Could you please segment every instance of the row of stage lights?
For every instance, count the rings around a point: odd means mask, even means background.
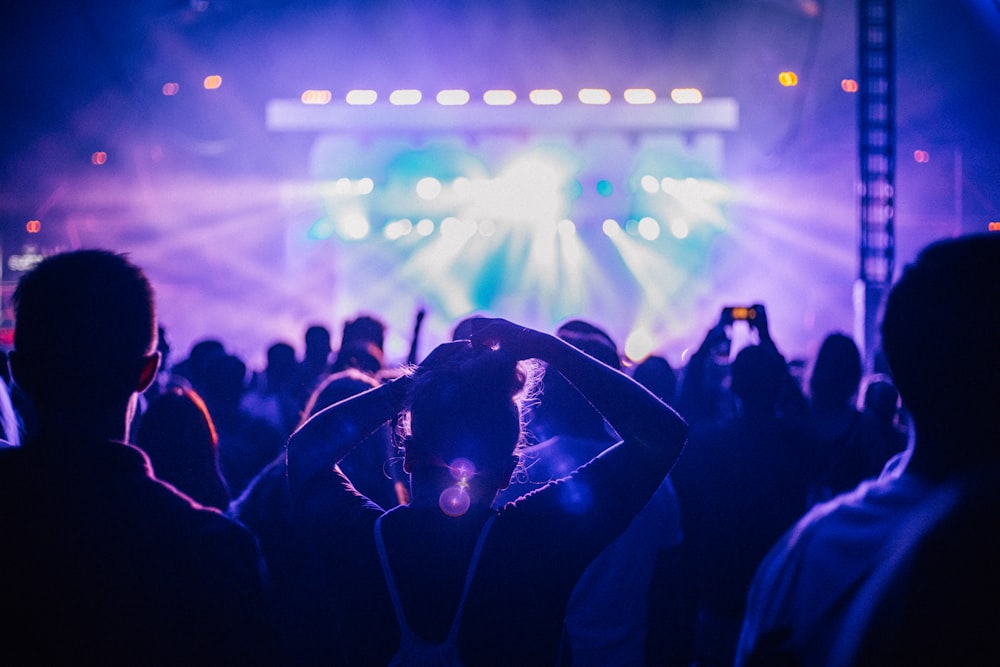
[[[464,106],[473,100],[469,91],[462,89],[446,89],[436,93],[434,99],[440,106]],[[564,93],[557,89],[533,89],[528,95],[528,101],[537,106],[554,106],[564,103]],[[578,91],[576,97],[583,105],[608,105],[614,100],[612,92],[602,88],[585,88]],[[510,106],[518,101],[517,92],[507,89],[486,90],[481,96],[482,102],[489,106]],[[414,106],[424,101],[424,93],[418,89],[398,89],[391,92],[388,97],[389,103],[395,106]],[[650,88],[629,88],[623,92],[622,99],[630,105],[647,105],[657,102],[657,93]],[[346,92],[343,102],[353,106],[368,106],[376,104],[380,98],[378,92],[370,89],[357,89]],[[677,104],[700,104],[704,96],[698,88],[676,88],[670,91],[670,99]],[[333,93],[328,90],[306,90],[300,97],[302,103],[310,105],[325,105],[333,102]]]
[[[444,89],[435,94],[437,104],[444,106],[461,106],[471,103],[472,93],[463,89]],[[577,93],[577,98],[581,103],[589,105],[608,105],[615,99],[609,90],[602,88],[582,88]],[[528,98],[531,103],[541,106],[561,104],[564,100],[563,91],[551,88],[540,88],[529,91]],[[481,97],[482,101],[489,106],[510,106],[518,101],[517,92],[507,89],[492,89],[484,92]],[[425,97],[420,89],[395,89],[388,95],[389,104],[400,106],[409,106],[420,104]],[[654,104],[658,98],[656,92],[648,88],[630,88],[623,91],[622,98],[627,104],[638,105]],[[378,91],[371,89],[354,89],[345,93],[344,100],[348,105],[359,106],[373,105],[379,101]],[[703,93],[697,88],[675,88],[670,91],[670,99],[676,104],[697,104],[703,101]],[[323,105],[333,102],[333,92],[325,89],[310,89],[303,92],[300,97],[302,104]],[[798,74],[791,71],[783,71],[778,74],[778,83],[784,87],[796,87],[799,82]],[[223,81],[221,75],[209,75],[204,78],[202,85],[207,91],[221,88]],[[856,94],[859,90],[859,83],[853,79],[843,79],[839,85],[844,92]],[[163,96],[174,96],[180,93],[180,84],[176,82],[167,82],[162,87]]]
[[[420,237],[430,237],[437,231],[442,238],[465,239],[477,235],[488,238],[496,234],[496,223],[489,219],[476,220],[449,216],[437,222],[430,218],[422,218],[416,221],[404,217],[388,220],[382,228],[382,234],[388,241],[396,241],[414,234]],[[629,218],[623,223],[613,218],[606,218],[601,225],[602,232],[611,239],[621,238],[625,234],[641,238],[651,242],[657,240],[664,232],[664,228],[676,239],[683,240],[690,234],[690,227],[686,221],[678,218],[665,224],[650,215],[639,218]],[[310,235],[316,239],[327,239],[335,233],[347,241],[359,241],[369,238],[371,234],[371,225],[367,217],[360,213],[343,215],[336,220],[325,219],[314,224]],[[576,235],[577,223],[567,218],[555,222],[557,232],[563,236]]]

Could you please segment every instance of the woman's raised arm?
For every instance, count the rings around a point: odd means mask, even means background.
[[[683,419],[670,407],[629,376],[597,360],[555,336],[520,326],[506,320],[485,318],[474,325],[472,337],[473,344],[507,347],[520,359],[535,358],[562,374],[602,415],[626,442],[637,442],[657,451],[661,455],[675,459],[679,455],[687,436],[687,426]]]

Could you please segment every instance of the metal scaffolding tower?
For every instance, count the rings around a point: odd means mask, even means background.
[[[860,234],[859,245],[859,278],[855,294],[856,314],[866,370],[873,371],[878,343],[878,318],[884,297],[893,279],[895,246],[894,229],[894,189],[896,137],[895,112],[894,0],[858,0],[859,58],[859,181],[858,185]]]

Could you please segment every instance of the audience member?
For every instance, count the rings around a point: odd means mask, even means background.
[[[687,558],[694,593],[695,663],[701,667],[732,665],[744,610],[745,599],[757,566],[777,539],[806,512],[811,479],[815,466],[815,454],[799,422],[780,415],[779,397],[788,377],[787,364],[771,345],[754,345],[742,348],[732,364],[732,390],[737,400],[737,416],[693,428],[683,456],[671,474],[680,496]]]
[[[151,401],[136,430],[133,443],[145,452],[152,464],[154,475],[203,506],[215,508],[223,512],[227,511],[231,500],[228,487],[220,472],[217,447],[218,437],[207,408],[201,398],[192,390],[173,385]]]
[[[215,357],[227,355],[224,344],[218,338],[202,338],[192,345],[187,357],[176,364],[171,369],[171,376],[169,382],[175,384],[186,384],[203,396],[208,366]]]
[[[258,537],[275,589],[275,625],[281,642],[283,658],[287,664],[311,664],[316,656],[303,656],[315,639],[312,634],[324,630],[301,623],[296,611],[295,601],[312,595],[313,582],[306,578],[293,576],[302,568],[301,553],[293,547],[296,541],[292,522],[292,504],[287,482],[286,456],[284,451],[256,476],[239,498],[231,504],[230,515],[248,526]],[[357,488],[380,507],[389,509],[408,499],[408,490],[402,486],[394,486],[385,471],[385,463],[391,447],[387,425],[372,434],[338,465],[358,475],[352,479]],[[303,422],[312,414],[349,397],[381,385],[375,378],[356,369],[349,369],[331,375],[313,392],[303,417]],[[324,458],[315,463],[320,466],[329,463]],[[299,456],[307,456],[308,452],[300,448]],[[325,449],[321,448],[320,455],[325,454]]]
[[[914,430],[909,458],[902,469],[873,480],[812,509],[777,543],[759,568],[751,587],[736,665],[996,664],[1000,653],[990,631],[997,626],[996,542],[988,536],[999,517],[1000,421],[995,408],[1000,374],[1000,346],[996,345],[997,305],[1000,301],[1000,236],[982,234],[935,242],[923,250],[889,293],[881,328],[883,351]],[[931,313],[934,326],[917,327]]]
[[[460,656],[469,664],[555,664],[560,645],[564,612],[574,585],[588,563],[625,529],[659,486],[681,450],[687,426],[674,412],[632,379],[555,337],[499,320],[484,320],[471,332],[471,339],[440,344],[413,373],[321,410],[292,435],[288,448],[288,475],[302,548],[320,568],[299,573],[312,584],[311,607],[302,622],[318,630],[313,637],[315,656],[345,664],[386,664],[395,656],[405,663],[426,650]],[[624,440],[575,472],[497,510],[492,507],[499,490],[508,484],[523,437],[521,398],[532,377],[520,361],[535,358],[547,364],[548,372],[559,372],[597,408]],[[385,513],[351,490],[350,482],[333,465],[367,436],[404,412],[404,466],[411,476],[411,502]],[[573,482],[591,488],[594,502],[566,507],[562,489]],[[325,464],[316,465],[315,451],[325,450]]]
[[[213,355],[207,362],[202,396],[218,433],[218,453],[221,472],[229,487],[233,497],[239,496],[253,478],[284,449],[285,435],[263,416],[250,412],[243,407],[243,399],[247,386],[247,370],[245,362],[234,354]]]
[[[659,398],[669,405],[675,404],[677,396],[677,386],[678,382],[676,372],[669,362],[665,357],[657,355],[650,355],[636,365],[632,370],[633,378],[652,392]]]
[[[809,425],[820,457],[817,477],[813,482],[812,502],[820,502],[853,488],[863,480],[877,477],[888,460],[895,452],[893,442],[886,442],[883,432],[872,415],[858,410],[855,403],[862,376],[862,364],[860,352],[853,339],[843,333],[831,333],[824,340],[815,361],[809,380]]]
[[[330,371],[332,348],[330,330],[323,324],[313,324],[307,327],[304,336],[304,354],[302,359],[298,364],[295,383],[296,393],[299,402],[304,406],[317,385],[327,377]]]
[[[287,438],[300,421],[304,405],[300,404],[295,385],[297,366],[294,348],[289,343],[275,342],[268,347],[266,357],[266,365],[262,373],[255,373],[241,400],[241,408],[245,411],[264,419],[277,431]]]
[[[908,435],[906,429],[901,423],[901,410],[899,394],[889,375],[883,374],[876,374],[866,379],[863,397],[863,411],[870,415],[878,426],[881,435],[880,442],[884,444],[887,450],[884,454],[877,456],[877,460],[884,458],[888,460],[906,450]]]
[[[136,397],[154,380],[159,362],[152,289],[142,271],[122,256],[99,250],[81,250],[48,257],[20,279],[13,298],[16,317],[14,347],[10,357],[12,376],[35,409],[37,426],[22,446],[0,450],[0,532],[5,538],[0,555],[0,610],[4,619],[0,658],[6,664],[82,661],[106,664],[235,664],[268,661],[268,635],[262,623],[265,594],[260,555],[250,532],[213,510],[203,509],[152,476],[146,455],[125,442]]]
[[[376,376],[383,367],[385,324],[380,319],[370,315],[361,315],[344,323],[340,346],[335,357],[332,367],[331,372],[338,372],[351,367]]]

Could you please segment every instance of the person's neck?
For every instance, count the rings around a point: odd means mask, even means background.
[[[411,498],[408,506],[414,509],[440,509],[440,500],[442,492],[451,487],[456,486],[457,480],[453,478],[446,467],[439,470],[426,471],[422,474],[418,473],[411,474]],[[479,511],[479,509],[488,509],[498,493],[497,489],[486,489],[480,480],[473,477],[466,488],[470,498],[470,505],[469,512]]]
[[[39,439],[53,440],[70,438],[91,440],[128,441],[128,424],[132,413],[126,408],[110,406],[72,406],[60,405],[38,409],[37,430]]]

